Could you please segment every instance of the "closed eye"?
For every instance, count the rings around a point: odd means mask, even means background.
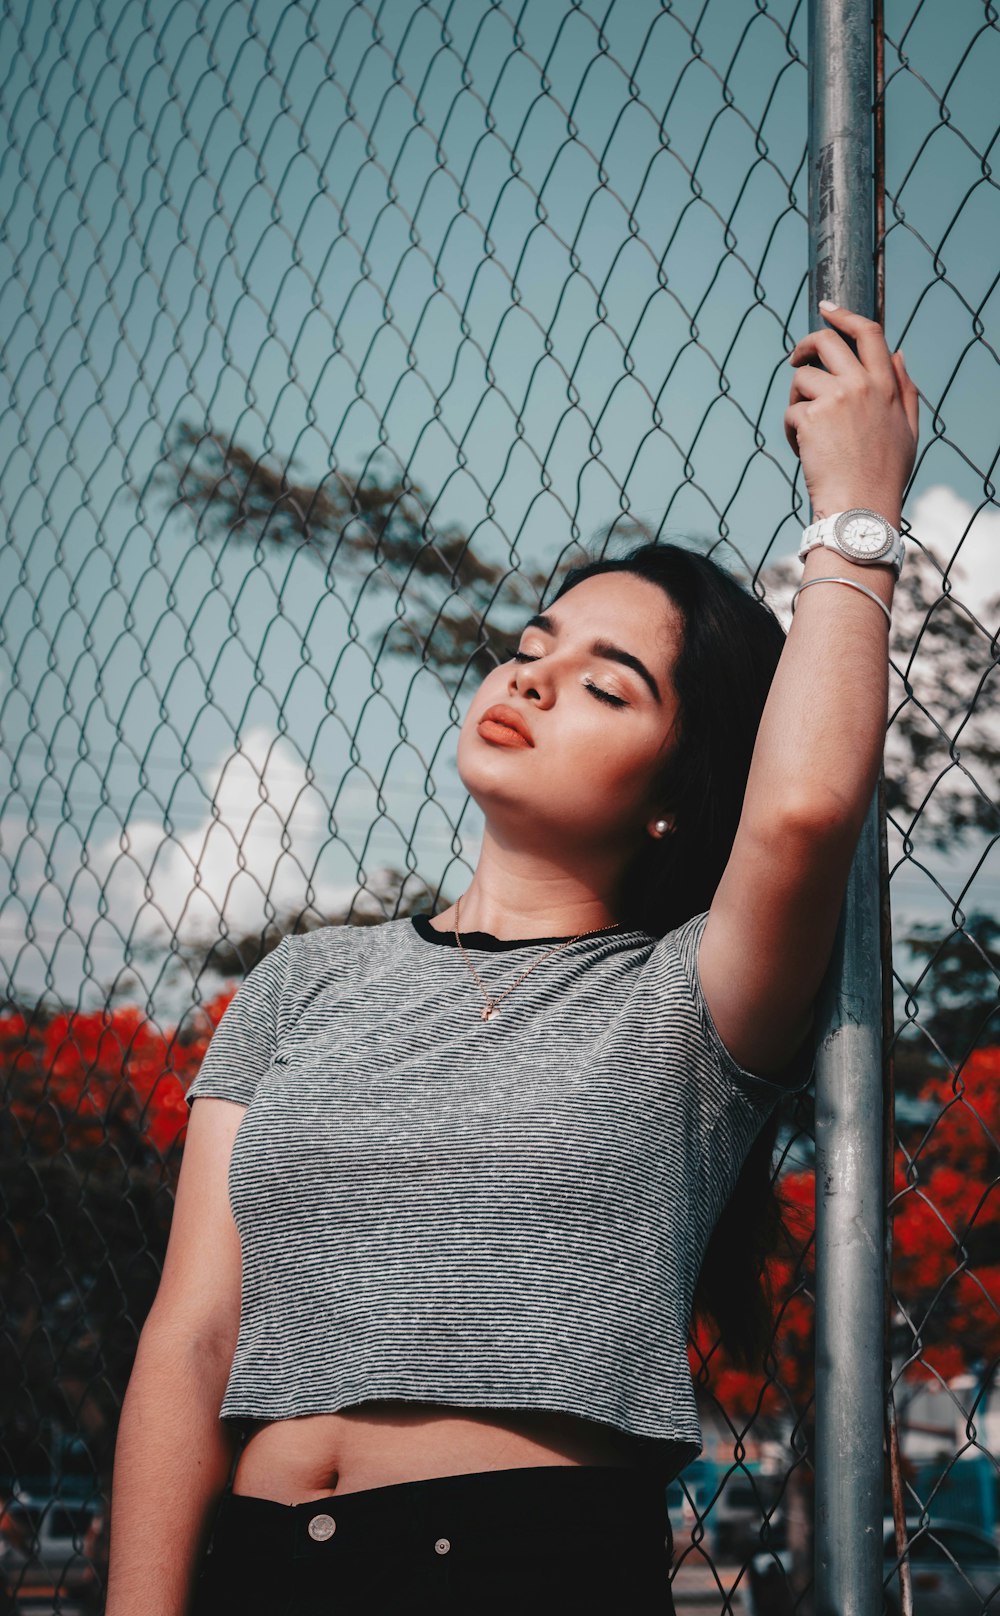
[[[627,701],[612,694],[594,684],[588,680],[584,680],[584,686],[595,698],[617,707],[623,707],[628,705]],[[520,663],[527,663],[538,659],[537,658],[521,651],[512,651],[510,659]]]

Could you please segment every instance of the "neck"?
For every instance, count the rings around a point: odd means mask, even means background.
[[[500,845],[487,827],[474,875],[460,901],[461,932],[482,931],[503,940],[556,936],[569,936],[610,926],[621,918],[615,907],[615,893],[620,877],[620,854],[602,864],[600,855],[587,857],[585,872],[535,851]],[[452,905],[434,920],[438,930],[455,929],[456,905]]]

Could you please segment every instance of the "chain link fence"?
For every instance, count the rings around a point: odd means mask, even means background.
[[[286,930],[381,920],[450,903],[472,872],[481,824],[453,766],[464,702],[566,565],[643,527],[706,547],[786,615],[805,493],[783,433],[790,347],[807,328],[807,16],[797,3],[427,4],[178,4],[40,8],[5,4],[2,350],[8,400],[0,420],[3,856],[2,1364],[0,1571],[12,1598],[51,1589],[53,1610],[100,1608],[114,1440],[120,1403],[163,1259],[186,1117],[183,1095],[237,981]],[[893,910],[895,1129],[892,1372],[897,1524],[912,1546],[886,1529],[886,1599],[900,1601],[919,1558],[974,1611],[996,1585],[997,1493],[989,1405],[997,1354],[997,927],[995,491],[997,194],[989,163],[999,37],[992,7],[889,4],[884,39],[884,220],[880,235],[887,333],[922,388],[922,444],[907,505],[913,540],[897,598],[886,775],[889,892]],[[793,1238],[774,1260],[778,1324],[760,1376],[738,1372],[703,1325],[690,1341],[706,1450],[670,1489],[676,1606],[759,1615],[812,1608],[814,1122],[808,1094],[783,1105],[776,1160]]]
[[[1000,232],[997,183],[991,165],[997,138],[996,105],[978,92],[1000,63],[998,12],[990,4],[959,7],[945,22],[930,5],[908,2],[886,6],[882,90],[886,154],[880,225],[887,328],[920,367],[922,438],[909,507],[916,545],[905,607],[895,618],[887,760],[888,887],[894,918],[894,1029],[886,1047],[894,1073],[895,1133],[891,1185],[892,1259],[887,1331],[895,1536],[886,1540],[887,1609],[984,1611],[1000,1597],[997,1365],[1000,1348],[1000,1026],[997,989],[1000,980],[997,635],[1000,624],[996,474],[998,446],[996,404],[1000,376],[996,318]]]

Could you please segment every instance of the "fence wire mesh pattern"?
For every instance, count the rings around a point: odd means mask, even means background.
[[[900,1448],[894,1514],[910,1545],[906,1568],[893,1548],[885,1556],[891,1608],[984,1610],[1000,1600],[997,1551],[998,1421],[991,1409],[1000,1347],[1000,1230],[997,1189],[1000,1166],[1000,1025],[997,1018],[1000,941],[998,921],[997,638],[998,626],[997,419],[973,421],[969,406],[998,394],[998,192],[991,164],[997,136],[995,109],[980,103],[972,85],[1000,59],[996,8],[964,6],[944,30],[925,2],[886,7],[882,101],[885,136],[882,254],[887,330],[918,363],[923,402],[922,438],[908,510],[918,545],[891,636],[893,681],[887,751],[889,887],[894,919],[895,1031],[888,1050],[894,1070],[895,1148],[891,1185],[890,1399],[896,1415],[889,1445]]]
[[[106,1567],[111,1464],[121,1400],[162,1265],[187,1115],[183,1095],[238,980],[286,932],[444,908],[470,875],[482,822],[452,762],[465,701],[566,566],[641,529],[705,547],[787,617],[806,494],[783,432],[791,346],[807,329],[807,16],[797,3],[425,4],[201,4],[37,7],[4,5],[2,353],[6,392],[0,424],[4,1015],[1,1578],[10,1599],[51,1589],[53,1610],[99,1609]],[[998,205],[991,163],[1000,41],[993,7],[887,3],[883,45],[885,330],[922,389],[922,443],[906,505],[912,540],[894,611],[886,789],[895,997],[891,1382],[909,1558],[901,1568],[887,1474],[886,1600],[924,1610],[982,1611],[998,1585],[997,1468],[989,1421],[998,1350],[997,756],[996,438]],[[783,1103],[776,1162],[795,1242],[774,1259],[778,1324],[760,1376],[737,1371],[702,1325],[690,1338],[706,1451],[670,1488],[676,1604],[736,1612],[809,1611],[812,1585],[813,1137],[809,1095]]]

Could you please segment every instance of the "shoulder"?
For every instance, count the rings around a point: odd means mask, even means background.
[[[742,1063],[721,1033],[707,991],[702,966],[702,942],[711,916],[708,910],[687,919],[656,942],[648,958],[644,974],[654,988],[653,998],[659,1010],[670,1017],[673,1026],[680,1007],[687,1009],[698,1038],[714,1067],[743,1093],[761,1102],[773,1101],[779,1094],[804,1088],[811,1077],[813,1050],[811,1039],[804,1039],[786,1062],[766,1070],[753,1069]]]
[[[339,957],[376,957],[384,954],[388,948],[396,947],[413,929],[409,916],[389,921],[368,923],[336,924],[315,927],[300,933],[288,934],[283,940],[290,945],[292,959],[318,962]]]
[[[408,917],[379,923],[339,924],[317,927],[305,932],[288,935],[284,940],[288,945],[288,980],[290,988],[319,979],[329,981],[383,969],[412,948],[412,925]]]

